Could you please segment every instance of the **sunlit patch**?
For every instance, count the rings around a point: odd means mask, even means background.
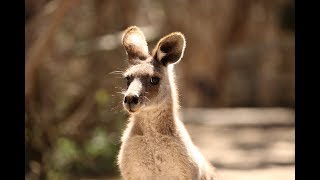
[[[134,45],[139,47],[142,48],[145,53],[148,53],[148,50],[147,45],[145,41],[141,36],[142,35],[136,34],[129,34],[131,35],[127,37],[127,42],[130,44],[134,44]]]
[[[139,36],[135,34],[133,34],[129,36],[128,39],[127,39],[130,44],[141,44],[141,41]]]

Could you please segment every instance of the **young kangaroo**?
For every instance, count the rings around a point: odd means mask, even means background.
[[[121,140],[122,144],[118,157],[118,163],[122,177],[125,179],[142,179],[147,180],[162,179],[207,180],[216,180],[215,170],[194,145],[185,127],[178,116],[178,96],[174,80],[173,65],[180,61],[183,56],[186,42],[183,34],[176,32],[170,34],[162,38],[154,49],[150,55],[149,53],[147,43],[143,33],[138,27],[133,26],[126,29],[123,36],[122,42],[128,56],[129,66],[123,75],[127,80],[127,89],[124,95],[123,106],[130,114],[129,122]]]

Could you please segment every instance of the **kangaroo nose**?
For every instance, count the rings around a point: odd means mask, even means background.
[[[124,100],[124,103],[133,104],[138,104],[138,96],[134,95],[135,96],[126,96]]]

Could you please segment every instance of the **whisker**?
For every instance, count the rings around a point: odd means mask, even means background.
[[[122,70],[115,70],[117,71],[113,71],[107,74],[109,79],[110,76],[108,75],[116,75],[120,77],[114,77],[116,78],[120,79],[118,78],[123,78],[123,73],[126,71]]]
[[[108,74],[123,74],[125,72],[123,71],[113,71]]]
[[[125,95],[126,92],[125,91],[121,91],[119,92],[115,92],[119,94]]]
[[[150,99],[145,96],[142,97],[146,98],[150,103]]]
[[[122,104],[122,100],[120,101],[116,101],[118,102],[114,104],[114,107],[111,107],[111,111],[114,112],[119,112],[123,111]]]

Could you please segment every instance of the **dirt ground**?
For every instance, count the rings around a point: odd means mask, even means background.
[[[232,116],[233,111],[219,122],[212,122],[214,118],[210,121],[195,122],[191,119],[185,123],[191,137],[200,150],[218,170],[220,177],[224,180],[262,180],[266,179],[279,180],[293,180],[295,177],[295,163],[294,159],[295,153],[295,137],[293,119],[294,115],[292,110],[284,111],[277,111],[270,109],[267,113],[272,113],[274,117],[287,117],[282,119],[280,124],[280,118],[275,118],[271,121],[262,119],[258,122],[245,124],[233,121],[230,124],[227,117]],[[251,116],[254,114],[246,113],[253,119],[260,119]],[[212,111],[212,116],[219,114]],[[255,113],[258,116],[263,116],[263,114]],[[200,113],[199,118],[205,113]]]
[[[246,127],[215,127],[199,125],[192,125],[188,124],[186,125],[193,140],[200,150],[212,163],[217,169],[222,179],[227,180],[252,180],[262,180],[266,179],[279,180],[294,180],[294,131],[292,127],[278,127],[268,128]]]
[[[293,180],[295,179],[294,172],[294,166],[286,166],[284,167],[279,167],[265,168],[250,170],[235,170],[221,169],[220,171],[221,179],[224,180]]]

